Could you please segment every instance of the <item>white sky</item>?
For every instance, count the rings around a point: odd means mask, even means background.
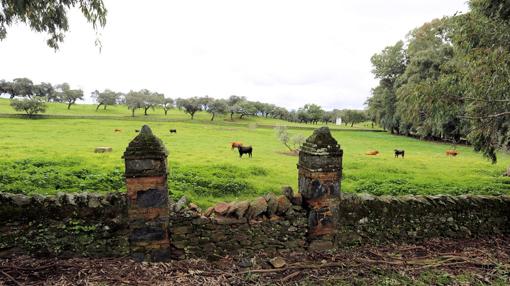
[[[72,87],[82,88],[88,97],[93,90],[108,88],[123,92],[144,88],[160,92],[171,98],[209,95],[216,98],[225,98],[233,94],[289,108],[297,108],[307,103],[316,103],[327,109],[338,108],[362,108],[371,88],[377,84],[371,73],[370,57],[385,47],[405,38],[408,31],[432,19],[468,10],[465,0],[306,0],[260,0],[256,1],[230,0],[147,1],[121,0],[104,0],[108,11],[106,27],[100,31],[103,47],[102,52],[94,45],[95,32],[77,10],[71,12],[70,30],[59,51],[55,52],[45,44],[46,35],[33,32],[22,24],[10,27],[6,40],[0,42],[0,79],[12,80],[17,77],[28,77],[35,82],[70,83]]]

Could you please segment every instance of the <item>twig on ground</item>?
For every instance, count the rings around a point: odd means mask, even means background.
[[[0,271],[1,275],[2,274],[10,280],[10,281],[19,286],[23,285],[21,284],[10,275],[7,273],[1,270]]]

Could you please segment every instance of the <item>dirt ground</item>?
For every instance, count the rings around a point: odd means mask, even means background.
[[[210,261],[194,259],[161,263],[137,263],[128,258],[37,258],[19,255],[0,259],[0,285],[510,285],[510,236],[499,236],[481,239],[455,240],[437,239],[414,245],[409,244],[359,247],[319,253],[284,253],[279,255],[287,264],[281,268],[274,268],[270,262],[274,255],[259,254],[252,257],[225,257],[217,261]]]

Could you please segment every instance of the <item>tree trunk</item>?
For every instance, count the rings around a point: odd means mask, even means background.
[[[354,123],[353,121],[351,124],[351,127],[353,127]]]
[[[241,120],[245,114],[241,114],[240,117]]]
[[[148,115],[147,112],[147,110],[150,108],[144,108],[144,115],[147,116]]]
[[[211,121],[213,121],[215,116],[215,113],[212,113],[212,116]]]
[[[230,116],[231,120],[232,122],[233,120],[233,116],[234,112],[231,112]]]
[[[167,115],[168,109],[164,109],[165,115],[166,117]]]
[[[132,109],[132,117],[134,117],[135,109]]]
[[[67,108],[69,111],[70,109],[70,108],[72,104],[73,103],[69,102]]]
[[[103,109],[106,110],[107,108],[107,104],[105,104]]]
[[[96,108],[96,112],[102,104],[103,103],[99,103]]]
[[[195,119],[194,118],[194,114],[196,113],[192,112],[194,113],[190,113],[191,117],[191,120]]]
[[[295,151],[285,142],[282,143],[292,152]]]

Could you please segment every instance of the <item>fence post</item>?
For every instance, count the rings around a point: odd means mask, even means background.
[[[133,258],[137,260],[154,261],[167,260],[170,256],[170,245],[168,233],[169,213],[169,196],[167,182],[167,160],[168,152],[160,139],[154,136],[149,126],[144,125],[139,133],[129,144],[124,154],[125,164],[125,174],[128,202],[129,237],[130,251]]]
[[[308,232],[307,237],[310,250],[322,250],[332,248],[334,244],[336,228],[338,201],[341,189],[342,161],[343,151],[338,143],[332,136],[328,127],[323,127],[315,130],[302,146],[299,154],[298,173],[298,187],[303,199],[303,204],[308,210]]]

